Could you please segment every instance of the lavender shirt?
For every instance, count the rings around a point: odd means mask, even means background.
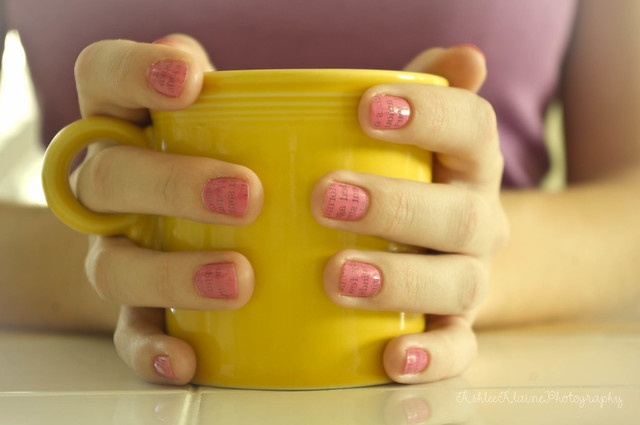
[[[44,114],[44,137],[48,141],[58,129],[79,117],[73,72],[75,58],[85,46],[97,40],[119,38],[150,42],[170,32],[183,32],[193,35],[205,45],[218,69],[279,68],[353,68],[400,69],[418,53],[429,47],[471,43],[480,47],[486,53],[489,77],[480,94],[493,104],[498,116],[501,145],[505,158],[504,186],[529,187],[538,184],[549,166],[543,140],[543,113],[557,88],[565,49],[570,38],[577,0],[330,0],[312,1],[286,0],[100,0],[6,0],[8,24],[19,30],[28,55]]]

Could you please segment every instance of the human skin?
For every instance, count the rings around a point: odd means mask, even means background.
[[[567,163],[567,188],[559,193],[536,190],[502,192],[502,201],[511,222],[511,241],[497,258],[493,270],[492,288],[476,322],[477,326],[538,322],[623,310],[637,318],[640,311],[640,228],[637,217],[640,199],[636,194],[640,191],[640,123],[637,119],[640,109],[640,83],[636,77],[640,71],[640,33],[636,30],[640,12],[640,4],[632,0],[604,4],[596,0],[580,1],[574,36],[567,55],[560,93],[563,105]]]
[[[352,232],[370,234],[439,251],[439,255],[379,253],[342,251],[329,260],[325,272],[325,286],[329,297],[338,304],[356,308],[434,313],[427,332],[396,337],[386,348],[383,361],[388,375],[398,382],[426,382],[457,374],[475,357],[475,337],[472,330],[473,311],[486,293],[491,260],[507,238],[507,223],[498,198],[503,165],[492,106],[475,94],[486,76],[484,57],[475,47],[461,46],[448,49],[430,49],[419,56],[406,69],[443,75],[450,81],[451,87],[398,84],[373,87],[363,95],[359,108],[361,127],[370,136],[393,143],[408,143],[436,153],[433,185],[340,170],[332,171],[318,181],[311,198],[311,212],[321,225]],[[164,334],[162,308],[168,306],[198,310],[241,308],[249,299],[254,285],[251,265],[242,254],[231,252],[195,252],[165,253],[142,249],[123,237],[92,237],[86,263],[89,280],[102,298],[124,306],[115,335],[116,346],[122,358],[146,380],[182,383],[189,381],[195,371],[196,357],[186,342]],[[133,212],[181,217],[201,222],[234,225],[247,225],[258,216],[264,194],[258,177],[250,169],[209,158],[188,157],[129,147],[95,144],[73,178],[79,200],[95,212]],[[202,71],[214,69],[198,42],[186,36],[174,34],[149,45],[120,40],[98,42],[85,49],[76,62],[76,79],[82,116],[109,115],[142,124],[147,120],[147,109],[182,109],[194,101],[202,83]],[[244,214],[228,214],[209,208],[201,189],[213,176],[247,182],[250,199]],[[209,298],[194,290],[193,273],[203,264],[234,264],[239,296],[229,299]],[[366,297],[349,297],[339,293],[339,277],[343,264],[355,261],[375,266],[385,275],[382,292]],[[355,220],[329,216],[323,211],[325,194],[333,182],[346,183],[367,193],[371,202]],[[384,130],[374,128],[369,120],[371,103],[380,96],[411,106],[411,118],[401,126]],[[423,359],[421,367],[406,367],[416,359]],[[150,75],[145,82],[140,75]],[[157,67],[165,71],[156,75]]]
[[[568,188],[555,194],[534,190],[501,192],[501,201],[510,223],[511,236],[504,250],[491,251],[484,259],[475,256],[485,269],[495,253],[487,297],[477,310],[430,316],[431,327],[419,340],[430,345],[431,363],[424,372],[407,379],[402,376],[403,340],[394,341],[385,357],[386,367],[394,379],[403,382],[423,382],[457,374],[464,370],[475,354],[475,342],[471,327],[503,326],[564,318],[627,307],[638,307],[640,270],[636,267],[640,253],[640,231],[635,217],[640,201],[636,194],[640,188],[640,128],[636,118],[640,112],[640,93],[636,77],[640,67],[640,40],[636,30],[639,13],[637,2],[625,1],[604,5],[596,0],[580,1],[576,31],[568,53],[561,94],[564,106],[568,173]],[[0,216],[9,226],[2,226],[3,259],[0,311],[2,323],[17,326],[113,331],[117,308],[93,294],[92,284],[106,298],[129,306],[122,309],[115,343],[125,362],[146,379],[156,382],[168,382],[153,369],[151,359],[158,353],[172,353],[175,383],[187,382],[196,360],[187,346],[162,334],[161,310],[135,307],[144,303],[126,299],[126,291],[117,292],[118,284],[105,286],[105,278],[92,275],[100,261],[118,258],[114,252],[131,253],[125,239],[93,240],[87,259],[89,280],[85,277],[81,267],[87,252],[86,237],[76,234],[57,223],[47,210],[8,205],[1,205]],[[455,86],[473,92],[481,84],[482,74],[472,69],[459,73],[468,78],[458,81],[448,68],[461,62],[434,59],[435,50],[410,64],[410,69],[446,74]],[[142,123],[146,118],[144,107],[114,106],[112,102],[96,102],[95,110],[85,107],[85,115],[101,112]],[[149,295],[147,290],[145,301],[161,306],[166,301]],[[375,308],[376,299],[361,300],[360,308]],[[330,223],[362,231],[361,223]],[[124,287],[128,277],[114,277]],[[335,287],[328,282],[328,297]],[[465,57],[475,54],[463,48]],[[134,269],[118,267],[134,275]],[[40,267],[31,267],[34,257]],[[397,131],[382,136],[393,138]],[[452,359],[447,363],[437,361],[442,358]],[[494,239],[500,243],[504,234]],[[98,203],[90,205],[100,211]]]

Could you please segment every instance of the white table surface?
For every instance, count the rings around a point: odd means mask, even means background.
[[[137,424],[216,424],[220,425],[239,424],[330,424],[366,424],[371,425],[477,423],[640,424],[640,322],[581,322],[483,332],[479,334],[480,355],[470,369],[460,377],[427,385],[392,385],[354,389],[322,391],[250,391],[188,386],[176,388],[146,384],[120,363],[109,337],[0,331],[0,424],[93,424]]]

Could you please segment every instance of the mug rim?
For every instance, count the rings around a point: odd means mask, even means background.
[[[265,85],[284,84],[305,84],[307,89],[312,88],[318,84],[320,89],[326,84],[355,85],[361,87],[381,84],[404,83],[415,83],[448,86],[448,82],[444,77],[433,74],[396,70],[373,69],[321,68],[294,68],[290,69],[255,69],[208,71],[204,73],[203,82],[204,87],[213,87],[221,85],[248,85],[254,88]]]

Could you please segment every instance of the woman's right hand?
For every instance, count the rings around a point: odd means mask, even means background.
[[[100,297],[122,306],[114,339],[119,356],[139,375],[150,382],[184,384],[190,381],[196,369],[196,358],[193,350],[186,342],[164,334],[164,307],[196,310],[236,309],[243,306],[252,294],[254,282],[252,266],[245,257],[235,252],[160,252],[144,248],[122,236],[99,237],[91,235],[86,264],[88,278]],[[208,158],[169,154],[101,141],[91,145],[85,160],[74,173],[72,181],[78,200],[91,210],[103,213],[133,213],[178,217],[200,222],[235,226],[250,224],[260,212],[263,198],[262,186],[256,174],[245,167]],[[98,42],[87,47],[77,59],[75,70],[81,116],[107,115],[144,126],[149,123],[149,110],[180,110],[194,102],[201,90],[204,72],[215,70],[205,51],[197,41],[185,35],[174,34],[149,44],[120,40]],[[230,212],[207,203],[206,189],[212,180],[223,177],[235,179],[248,185],[248,202],[246,210]],[[213,272],[223,273],[224,277],[212,283],[207,277]]]

